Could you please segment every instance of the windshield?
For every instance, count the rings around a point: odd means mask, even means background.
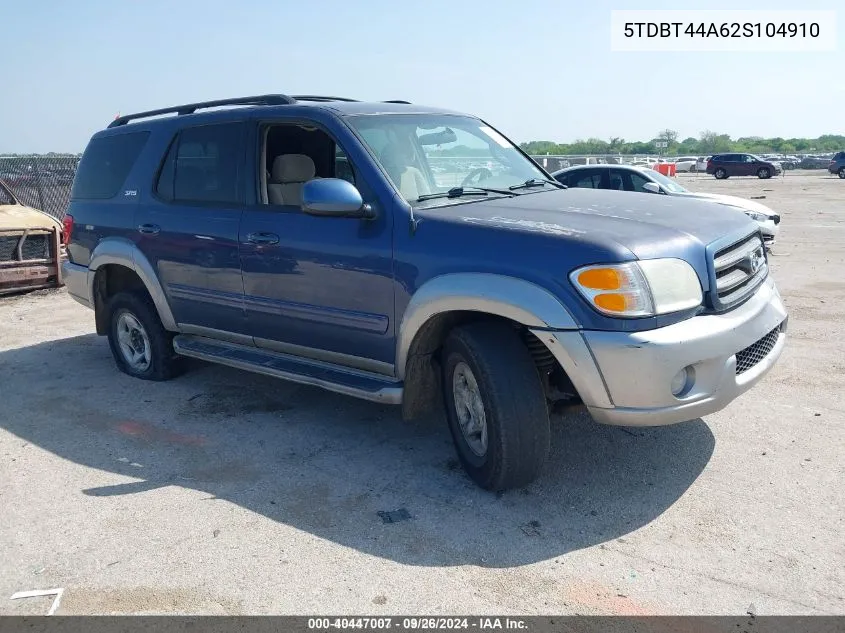
[[[522,184],[531,179],[549,180],[547,176],[509,141],[479,119],[466,116],[431,114],[401,114],[397,115],[367,115],[351,116],[347,119],[364,140],[405,200],[415,206],[424,204],[430,206],[453,204],[455,200],[440,198],[418,200],[423,196],[447,192],[457,187],[481,187],[487,189],[503,189]],[[504,194],[489,192],[494,196]]]
[[[650,170],[648,172],[648,177],[653,181],[659,184],[668,191],[674,193],[686,193],[689,191],[674,180],[656,171]]]

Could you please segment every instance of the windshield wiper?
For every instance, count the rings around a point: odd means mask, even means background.
[[[485,196],[491,193],[495,193],[503,195],[512,196],[516,195],[511,190],[470,186],[464,187],[461,186],[452,188],[445,192],[420,195],[417,199],[418,202],[438,198],[456,198],[468,195],[478,195]]]
[[[519,189],[541,186],[548,184],[552,185],[559,189],[567,189],[567,186],[554,180],[531,178],[520,184],[509,187],[511,191]]]

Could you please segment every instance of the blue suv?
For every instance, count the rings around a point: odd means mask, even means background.
[[[766,375],[784,347],[787,315],[769,271],[759,227],[744,215],[701,201],[564,187],[492,126],[476,117],[397,101],[368,103],[333,97],[279,94],[188,104],[120,117],[92,137],[81,159],[65,224],[68,259],[63,269],[66,286],[76,300],[93,309],[97,332],[107,337],[119,370],[142,379],[167,380],[182,370],[182,357],[192,357],[398,406],[409,419],[442,405],[462,464],[476,484],[494,490],[525,486],[539,474],[550,448],[549,408],[556,400],[581,400],[597,422],[620,425],[663,425],[693,419],[721,409]]]

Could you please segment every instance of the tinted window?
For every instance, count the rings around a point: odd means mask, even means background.
[[[88,145],[79,164],[72,191],[72,199],[106,199],[114,197],[121,188],[138,157],[149,136],[149,132],[134,132],[93,139]]]
[[[621,190],[625,189],[623,181],[622,173],[617,170],[612,170],[609,175],[609,189],[614,190]]]
[[[155,192],[163,199],[168,201],[238,203],[237,184],[239,151],[242,125],[238,122],[183,129],[172,143],[162,166]]]
[[[638,192],[646,192],[643,186],[648,182],[652,182],[642,175],[635,173],[630,173],[630,179],[632,190]]]
[[[569,186],[580,188],[592,188],[596,189],[600,187],[601,179],[601,173],[597,171],[588,171],[584,173],[575,173],[569,175]]]

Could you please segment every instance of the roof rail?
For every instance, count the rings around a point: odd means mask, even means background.
[[[296,98],[282,94],[269,94],[263,95],[225,99],[187,104],[121,116],[117,118],[109,124],[109,128],[121,126],[132,120],[165,114],[174,113],[181,115],[190,114],[199,109],[211,108],[232,105],[256,106],[261,105],[286,105],[296,103]]]
[[[387,100],[382,102],[384,103],[405,104],[410,104],[412,103],[406,100]]]
[[[294,95],[293,98],[299,101],[330,102],[329,101],[356,102],[359,100],[349,98],[341,97],[330,96],[312,95]]]

